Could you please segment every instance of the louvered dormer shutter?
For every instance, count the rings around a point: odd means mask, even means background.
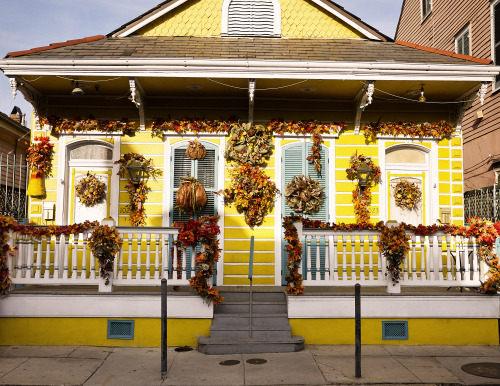
[[[279,16],[280,10],[276,8],[275,1],[271,0],[231,0],[228,7],[227,14],[227,36],[271,37],[281,35],[275,24],[275,17]],[[223,35],[225,34],[223,30]]]

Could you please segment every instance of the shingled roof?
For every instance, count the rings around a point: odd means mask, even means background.
[[[14,57],[18,59],[46,59],[59,60],[94,59],[178,59],[182,58],[191,59],[262,60],[323,61],[348,62],[415,63],[465,65],[481,64],[476,62],[406,46],[392,42],[385,42],[357,39],[263,38],[149,36],[130,36],[123,38],[105,38],[41,50],[33,50],[9,53],[6,58]]]

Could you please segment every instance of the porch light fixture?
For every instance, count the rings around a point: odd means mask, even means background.
[[[133,160],[132,162],[125,167],[129,175],[130,180],[135,184],[138,184],[144,179],[145,175],[144,168],[142,162],[141,162],[137,160]]]
[[[368,180],[372,174],[371,168],[369,166],[366,162],[362,162],[359,166],[357,170],[357,176],[359,183],[360,186],[363,192],[366,187],[368,182]]]
[[[79,84],[77,80],[75,83],[74,81],[74,86],[75,86],[71,93],[71,94],[76,96],[83,95],[84,93],[83,89],[79,87]]]
[[[424,89],[423,84],[422,84],[420,92],[420,96],[418,100],[420,102],[424,102],[426,101],[426,97],[424,95]]]

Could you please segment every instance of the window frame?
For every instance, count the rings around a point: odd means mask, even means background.
[[[423,23],[431,13],[432,11],[432,0],[422,0],[420,1],[421,13],[421,22]],[[424,14],[424,9],[426,5],[427,7],[427,9],[425,13]]]
[[[455,36],[455,52],[458,54],[472,56],[472,42],[471,29],[471,25],[469,21],[466,26],[459,31]],[[468,38],[469,44],[468,46],[469,50],[468,54],[463,52],[461,54],[459,51],[459,43],[460,39],[464,38],[467,34]]]

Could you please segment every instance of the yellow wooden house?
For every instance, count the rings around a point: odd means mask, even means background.
[[[150,159],[163,176],[148,181],[151,190],[145,203],[146,228],[162,229],[191,217],[175,209],[175,198],[183,177],[193,176],[203,184],[209,201],[196,216],[219,214],[221,256],[214,281],[216,287],[241,289],[248,285],[249,239],[254,235],[253,286],[281,288],[287,280],[283,219],[294,211],[280,195],[260,226],[249,227],[242,212],[214,193],[230,186],[235,163],[224,157],[230,140],[229,132],[195,129],[196,123],[235,122],[269,127],[276,120],[296,129],[272,132],[272,156],[259,166],[283,194],[294,176],[304,175],[318,181],[325,193],[321,209],[305,217],[329,223],[356,223],[352,194],[356,183],[346,175],[352,155],[369,157],[381,170],[381,180],[371,188],[372,200],[368,208],[372,222],[393,220],[418,225],[441,223],[460,225],[464,224],[461,122],[468,100],[481,99],[498,70],[483,60],[443,51],[439,52],[398,44],[330,0],[167,0],[110,33],[11,53],[0,61],[0,68],[10,79],[13,91],[21,93],[34,107],[32,137],[49,136],[54,148],[52,175],[45,178],[45,196],[30,198],[30,222],[40,225],[64,225],[110,218],[119,227],[131,227],[126,178],[120,177],[117,161],[129,152]],[[143,305],[120,309],[133,296],[109,294],[110,309],[103,299],[93,311],[60,310],[69,298],[61,295],[59,306],[46,297],[49,307],[33,306],[40,298],[24,299],[15,291],[3,302],[4,312],[0,325],[20,332],[4,344],[42,344],[157,345],[158,316],[152,308],[158,297],[141,298]],[[498,340],[497,316],[491,298],[459,297],[430,305],[423,294],[406,310],[407,298],[382,298],[366,316],[378,331],[381,320],[402,318],[411,319],[410,344],[432,343],[490,343]],[[301,297],[288,303],[292,332],[312,343],[349,343],[351,314],[309,298]],[[196,344],[196,335],[208,335],[213,309],[188,297],[172,297],[171,344]],[[106,185],[105,198],[97,205],[87,208],[76,198],[75,185],[90,172]],[[107,318],[128,318],[136,321],[136,340],[111,342],[97,332]],[[409,181],[421,191],[421,201],[416,210],[404,211],[395,202],[394,187],[402,180]],[[94,130],[83,122],[89,117],[98,121],[123,122],[125,117],[138,130],[129,136],[125,130]],[[305,129],[312,122],[332,129],[320,136],[318,168],[309,160],[315,137]],[[204,159],[188,159],[186,147],[196,138],[207,150]],[[36,337],[37,328],[62,326],[61,315],[72,336],[53,331],[49,337]],[[305,280],[312,286],[334,288],[340,279],[313,284],[325,277],[318,272]],[[403,313],[379,311],[391,301],[397,301]],[[327,325],[344,332],[332,338],[320,333]],[[374,277],[350,278],[349,286],[357,282],[376,283]],[[142,286],[141,278],[127,281],[124,273],[123,286]],[[34,307],[30,315],[18,310],[15,304]],[[30,318],[39,318],[39,327],[27,329]],[[373,332],[368,343],[381,343],[383,338]],[[145,285],[159,286],[159,277],[152,276]],[[30,284],[27,280],[13,278],[14,284]],[[446,282],[446,267],[442,287],[453,285]],[[82,317],[89,324],[81,331]],[[317,269],[331,269],[318,262]],[[351,294],[341,300],[350,304]],[[431,324],[436,334],[427,334]]]

